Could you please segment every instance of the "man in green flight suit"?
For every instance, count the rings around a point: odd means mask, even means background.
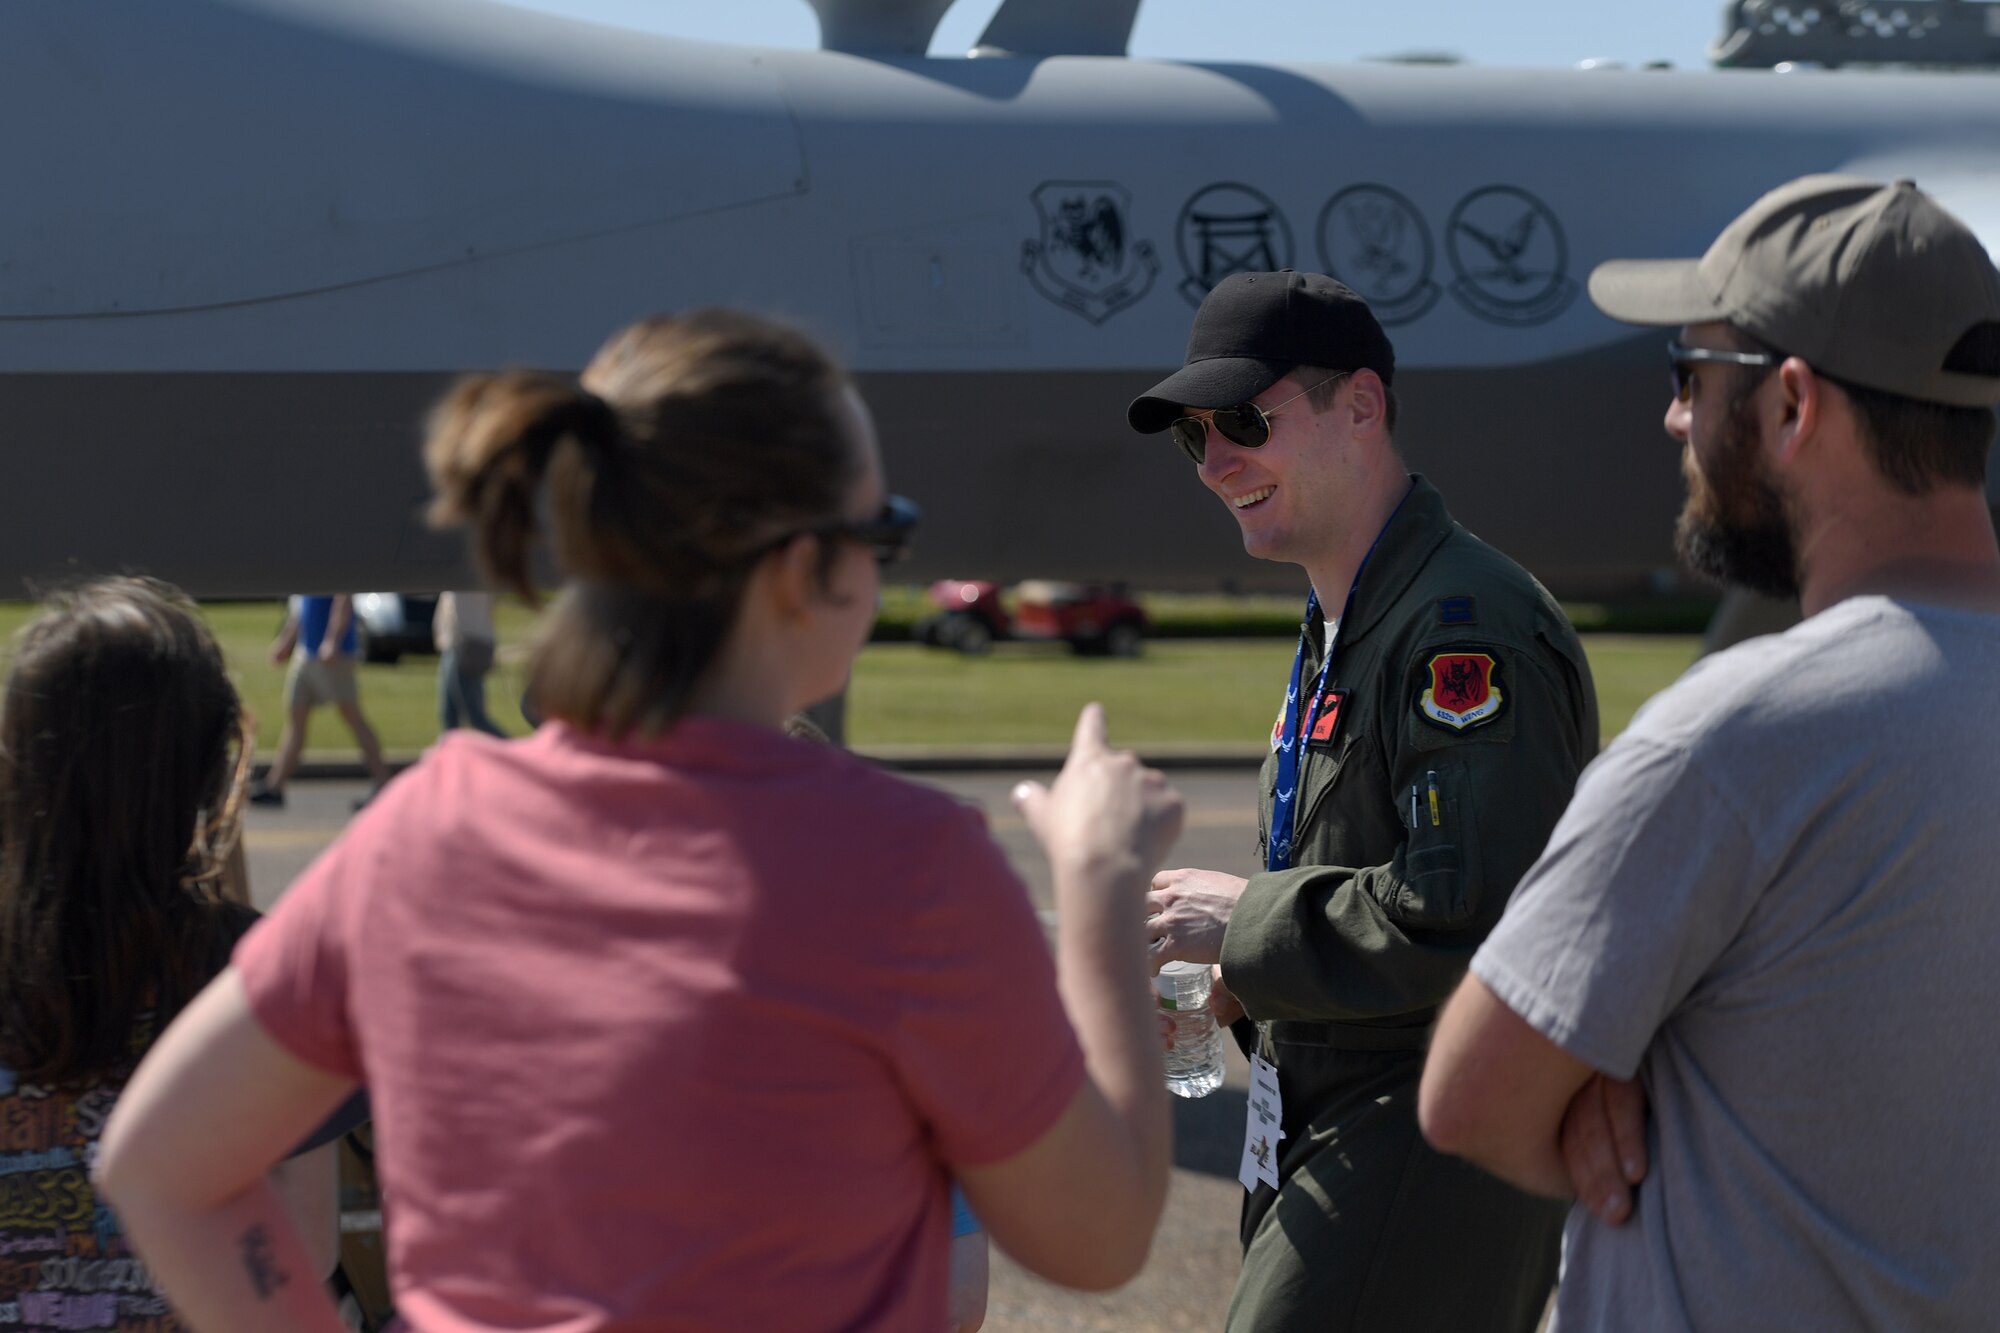
[[[1564,1205],[1531,1197],[1427,1146],[1414,1111],[1428,1030],[1523,873],[1536,858],[1598,743],[1598,714],[1588,666],[1575,633],[1554,601],[1522,568],[1454,523],[1435,487],[1407,472],[1395,446],[1394,350],[1362,298],[1322,274],[1236,273],[1215,286],[1195,318],[1185,366],[1129,406],[1134,429],[1171,434],[1236,518],[1252,556],[1302,565],[1313,587],[1296,659],[1261,779],[1260,872],[1248,880],[1192,867],[1159,873],[1147,898],[1155,959],[1220,963],[1214,1006],[1254,1059],[1245,1159],[1244,1264],[1228,1317],[1230,1330],[1531,1331],[1554,1280]],[[1257,1141],[1283,1130],[1260,1165]]]

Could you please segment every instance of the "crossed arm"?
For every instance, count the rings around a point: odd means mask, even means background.
[[[1423,1074],[1418,1115],[1426,1138],[1441,1151],[1461,1156],[1527,1190],[1558,1197],[1576,1197],[1603,1221],[1616,1226],[1632,1214],[1633,1191],[1646,1175],[1645,1095],[1636,1082],[1611,1078],[1563,1051],[1503,1003],[1476,975],[1467,974],[1441,1016]],[[1246,881],[1205,871],[1183,870],[1159,873],[1147,898],[1154,951],[1167,958],[1218,961],[1222,928]],[[1218,979],[1212,1002],[1220,1022],[1231,1022],[1243,1012]]]
[[[1476,975],[1468,974],[1440,1017],[1421,1081],[1418,1110],[1421,1131],[1436,1149],[1465,1158],[1527,1191],[1558,1197],[1575,1196],[1603,1221],[1616,1225],[1631,1214],[1631,1192],[1647,1173],[1644,1133],[1645,1099],[1636,1083],[1610,1078],[1565,1052],[1507,1006]]]

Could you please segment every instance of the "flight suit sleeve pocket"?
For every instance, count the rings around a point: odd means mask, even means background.
[[[1476,907],[1472,876],[1466,871],[1477,851],[1472,844],[1475,829],[1470,786],[1462,766],[1446,760],[1416,773],[1410,786],[1409,805],[1415,822],[1403,857],[1402,874],[1393,879],[1392,900],[1384,904],[1390,915],[1405,925],[1420,928],[1450,928],[1464,925],[1473,917]]]

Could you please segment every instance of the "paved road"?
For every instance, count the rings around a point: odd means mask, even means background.
[[[1241,1190],[1235,1179],[1245,1106],[1246,1069],[1230,1043],[1230,1067],[1223,1088],[1205,1099],[1175,1103],[1176,1162],[1166,1214],[1145,1272],[1125,1289],[1106,1295],[1084,1295],[1061,1290],[1028,1276],[995,1251],[987,1328],[1005,1333],[1010,1330],[1212,1330],[1220,1327],[1238,1267],[1235,1221]],[[329,781],[292,783],[286,810],[252,809],[246,836],[254,895],[267,908],[307,863],[341,830],[363,783]],[[1252,867],[1254,844],[1253,777],[1241,769],[1225,772],[1186,770],[1170,775],[1188,802],[1187,830],[1171,862],[1247,874]],[[1021,776],[1049,777],[1047,773],[926,774],[922,779],[980,804],[1041,910],[1051,907],[1048,869],[1006,796]]]

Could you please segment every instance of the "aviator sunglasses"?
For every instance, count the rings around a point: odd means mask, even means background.
[[[1263,408],[1250,401],[1187,415],[1173,421],[1169,427],[1173,440],[1196,465],[1204,463],[1207,429],[1210,422],[1223,438],[1243,448],[1259,448],[1269,441],[1271,430],[1271,420],[1280,409],[1313,391],[1351,375],[1352,371],[1339,373],[1306,388],[1270,408]]]
[[[1694,371],[1699,364],[1716,363],[1770,369],[1782,364],[1784,357],[1777,353],[1752,353],[1686,346],[1670,340],[1667,347],[1671,381],[1676,400],[1684,404],[1692,402],[1694,387]]]

